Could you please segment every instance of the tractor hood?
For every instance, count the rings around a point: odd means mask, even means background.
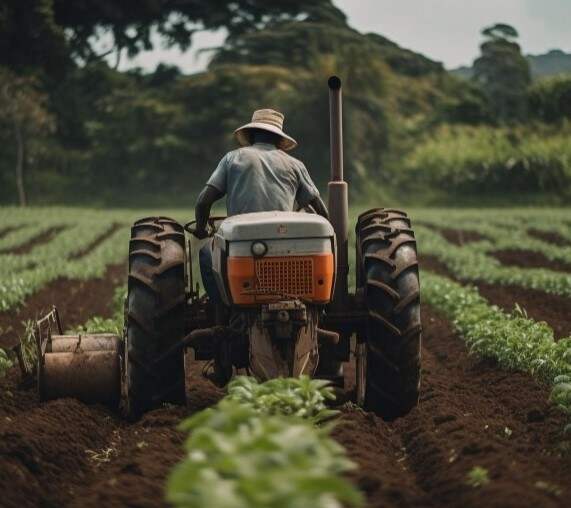
[[[233,216],[223,220],[217,233],[227,241],[243,241],[261,239],[322,238],[329,238],[334,236],[333,226],[324,218],[315,214],[295,212],[283,212],[275,211],[244,214]]]

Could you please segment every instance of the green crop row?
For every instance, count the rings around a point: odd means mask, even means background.
[[[341,475],[356,466],[345,455],[345,450],[329,436],[331,425],[319,426],[314,425],[316,417],[325,410],[323,401],[333,397],[331,390],[321,382],[305,378],[276,380],[261,384],[247,378],[237,378],[229,384],[229,394],[218,404],[183,421],[180,426],[181,431],[190,433],[185,443],[186,458],[173,469],[168,479],[166,493],[167,501],[178,508],[306,508],[337,508],[362,505],[362,495]]]
[[[5,254],[0,256],[0,276],[4,276],[39,266],[46,266],[61,259],[67,260],[71,256],[78,254],[86,247],[109,229],[109,225],[93,222],[84,222],[78,225],[72,226],[58,233],[51,241],[34,247],[29,253],[23,254]]]
[[[311,420],[314,423],[322,423],[338,413],[327,408],[326,402],[335,398],[329,386],[329,382],[324,380],[313,380],[305,375],[298,379],[278,378],[261,383],[252,377],[238,376],[228,385],[228,394],[226,398],[244,405],[248,405],[259,412],[272,415],[278,414],[294,416]]]
[[[476,288],[463,286],[446,278],[427,272],[422,273],[422,292],[424,301],[444,314],[454,325],[466,342],[470,350],[482,356],[495,359],[502,368],[526,372],[553,387],[552,398],[559,406],[571,416],[571,336],[555,342],[552,329],[544,322],[536,322],[528,318],[523,310],[516,307],[513,313],[508,314],[489,304],[478,292]]]
[[[502,265],[498,260],[485,254],[489,242],[480,242],[464,245],[460,247],[449,243],[437,232],[423,226],[415,226],[419,252],[437,257],[459,279],[467,281],[482,281],[504,285],[511,284],[566,296],[571,296],[571,275],[544,269],[510,267]]]
[[[32,294],[50,282],[61,277],[65,278],[86,280],[92,278],[101,277],[108,265],[126,260],[128,243],[128,235],[129,229],[125,227],[117,230],[108,238],[84,256],[75,260],[69,260],[65,257],[56,256],[30,269],[4,276],[0,282],[0,310],[7,310],[23,302],[27,296]]]
[[[446,227],[457,230],[479,233],[488,239],[470,243],[462,247],[487,252],[504,249],[517,250],[527,250],[540,253],[550,260],[561,261],[571,264],[571,248],[567,246],[561,246],[550,243],[531,236],[527,232],[527,226],[523,227],[521,223],[513,223],[517,221],[502,221],[502,223],[481,221],[461,221],[443,226],[441,221],[428,219],[423,222],[433,224],[438,229]],[[571,231],[571,227],[567,228],[561,223],[559,228],[536,225],[530,227],[544,231],[556,232],[565,239],[565,235],[561,233],[567,229]]]
[[[61,220],[57,221],[44,221],[40,224],[19,224],[12,230],[6,233],[0,240],[0,251],[8,251],[21,246],[27,243],[37,236],[53,227],[64,225]],[[3,228],[9,225],[2,223]]]
[[[556,232],[563,231],[563,236],[571,236],[571,225],[568,208],[508,208],[504,209],[496,208],[441,209],[434,208],[410,210],[415,221],[430,222],[440,227],[457,229],[479,224],[487,224],[500,227],[521,229],[534,228]]]

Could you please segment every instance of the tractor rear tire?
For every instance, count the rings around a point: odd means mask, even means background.
[[[165,217],[150,217],[136,221],[132,227],[129,248],[129,262],[128,295],[126,304],[124,410],[128,419],[137,419],[145,412],[164,403],[184,404],[185,400],[184,355],[182,350],[161,359],[159,358],[184,336],[185,288],[185,240],[183,227],[175,221]]]
[[[399,210],[379,208],[367,211],[359,216],[356,228],[357,240],[357,286],[362,289],[369,316],[366,333],[366,349],[365,408],[389,420],[405,415],[418,404],[421,375],[421,330],[419,273],[415,238],[407,214]]]

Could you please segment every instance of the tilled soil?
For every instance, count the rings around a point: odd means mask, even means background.
[[[114,234],[122,225],[118,223],[113,223],[110,227],[86,246],[82,249],[70,257],[69,259],[72,260],[80,259],[89,253],[97,246],[102,243]]]
[[[515,249],[506,249],[489,252],[488,254],[500,261],[503,265],[510,266],[514,266],[524,268],[544,268],[555,271],[567,272],[571,272],[571,264],[561,261],[548,259],[546,256],[539,252]]]
[[[15,310],[0,312],[0,348],[10,348],[17,344],[24,329],[24,322],[30,319],[34,320],[41,317],[51,310],[55,304],[62,320],[62,326],[66,329],[83,324],[92,316],[110,317],[113,312],[111,305],[114,288],[126,278],[126,269],[124,264],[110,266],[102,278],[86,280],[86,281],[63,279],[57,279],[31,296],[26,303]]]
[[[465,245],[471,243],[490,239],[486,236],[474,231],[459,229],[438,227],[433,224],[421,221],[416,221],[414,222],[427,228],[438,232],[450,243],[459,246]]]
[[[358,467],[348,475],[366,495],[368,507],[567,507],[571,486],[570,441],[562,433],[566,418],[548,403],[549,389],[526,375],[502,371],[493,363],[469,355],[461,338],[457,336],[449,323],[425,304],[423,308],[423,380],[420,405],[407,416],[390,423],[347,403],[332,434],[344,446]],[[182,418],[215,404],[224,394],[200,376],[203,365],[187,359],[191,366],[187,380],[187,407],[168,406],[147,413],[138,423],[128,423],[107,408],[70,399],[39,402],[34,386],[23,384],[15,367],[0,382],[0,507],[164,507],[164,484],[169,471],[183,456],[184,435],[175,428]],[[108,315],[113,286],[124,280],[125,266],[111,267],[103,279],[83,282],[58,280],[33,296],[15,316],[0,313],[0,328],[11,327],[11,333],[0,340],[0,346],[13,345],[19,320],[36,317],[56,302],[61,311],[65,327],[80,324],[93,315]],[[485,298],[511,311],[516,300],[535,319],[545,319],[561,337],[569,332],[569,315],[566,298],[558,303],[539,291],[536,299],[525,300],[528,289],[478,285]],[[470,486],[466,478],[474,467],[486,468],[490,482],[480,487]],[[433,258],[422,258],[421,266],[449,276],[446,267]],[[348,392],[353,385],[354,365],[349,363],[345,372]]]
[[[0,254],[25,254],[29,253],[32,249],[40,245],[48,243],[52,240],[61,232],[67,227],[65,226],[55,226],[40,233],[21,245],[20,246],[9,249],[0,250]]]
[[[571,479],[571,460],[562,456],[564,416],[548,404],[548,390],[525,375],[501,371],[492,363],[469,356],[463,343],[445,320],[425,305],[423,312],[424,334],[423,361],[423,385],[420,406],[404,418],[388,423],[351,405],[345,406],[334,435],[359,467],[348,476],[365,492],[369,507],[396,507],[565,506]],[[149,507],[162,506],[164,482],[170,468],[182,458],[184,436],[176,430],[176,424],[185,416],[215,403],[223,394],[200,376],[201,365],[196,365],[187,379],[189,407],[166,407],[148,413],[136,424],[128,424],[103,407],[86,405],[71,399],[39,403],[32,387],[20,386],[14,369],[1,383],[0,436],[0,505],[9,507],[46,506],[70,506]],[[490,483],[481,487],[468,486],[467,474],[475,465],[489,470]]]
[[[481,234],[474,231],[470,231],[455,229],[444,228],[439,230],[443,237],[449,242],[456,245],[461,246],[470,243],[479,241],[488,240],[488,238]]]
[[[498,306],[507,312],[514,311],[515,302],[526,311],[529,317],[537,321],[544,321],[553,329],[555,338],[558,339],[571,336],[571,300],[563,296],[548,293],[538,290],[526,288],[514,285],[497,285],[489,284],[475,280],[472,284],[477,287],[481,295],[487,299],[490,303]],[[452,279],[458,280],[436,256],[421,256],[420,263],[421,267]]]
[[[514,302],[516,302],[527,312],[528,316],[536,321],[544,321],[553,329],[555,338],[559,339],[571,336],[571,300],[561,295],[550,294],[537,290],[524,288],[512,285],[500,286],[483,283],[477,283],[480,294],[494,304],[509,312],[514,309]]]
[[[531,236],[559,246],[570,246],[571,242],[557,233],[555,232],[545,231],[534,229],[533,228],[526,231]]]

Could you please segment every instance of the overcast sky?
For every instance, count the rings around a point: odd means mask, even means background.
[[[557,47],[571,53],[571,0],[333,0],[335,4],[347,14],[350,25],[362,32],[377,32],[393,40],[400,45],[424,54],[432,59],[443,62],[447,68],[470,64],[477,55],[481,29],[498,21],[514,25],[520,33],[520,40],[524,53],[539,54]],[[204,69],[208,61],[207,54],[197,55],[197,49],[220,45],[224,38],[224,33],[202,33],[195,36],[193,50],[185,53],[173,49],[169,50],[158,49],[140,54],[136,59],[130,61],[125,58],[120,68],[124,69],[139,66],[152,71],[159,62],[176,64],[185,72],[194,72]]]

